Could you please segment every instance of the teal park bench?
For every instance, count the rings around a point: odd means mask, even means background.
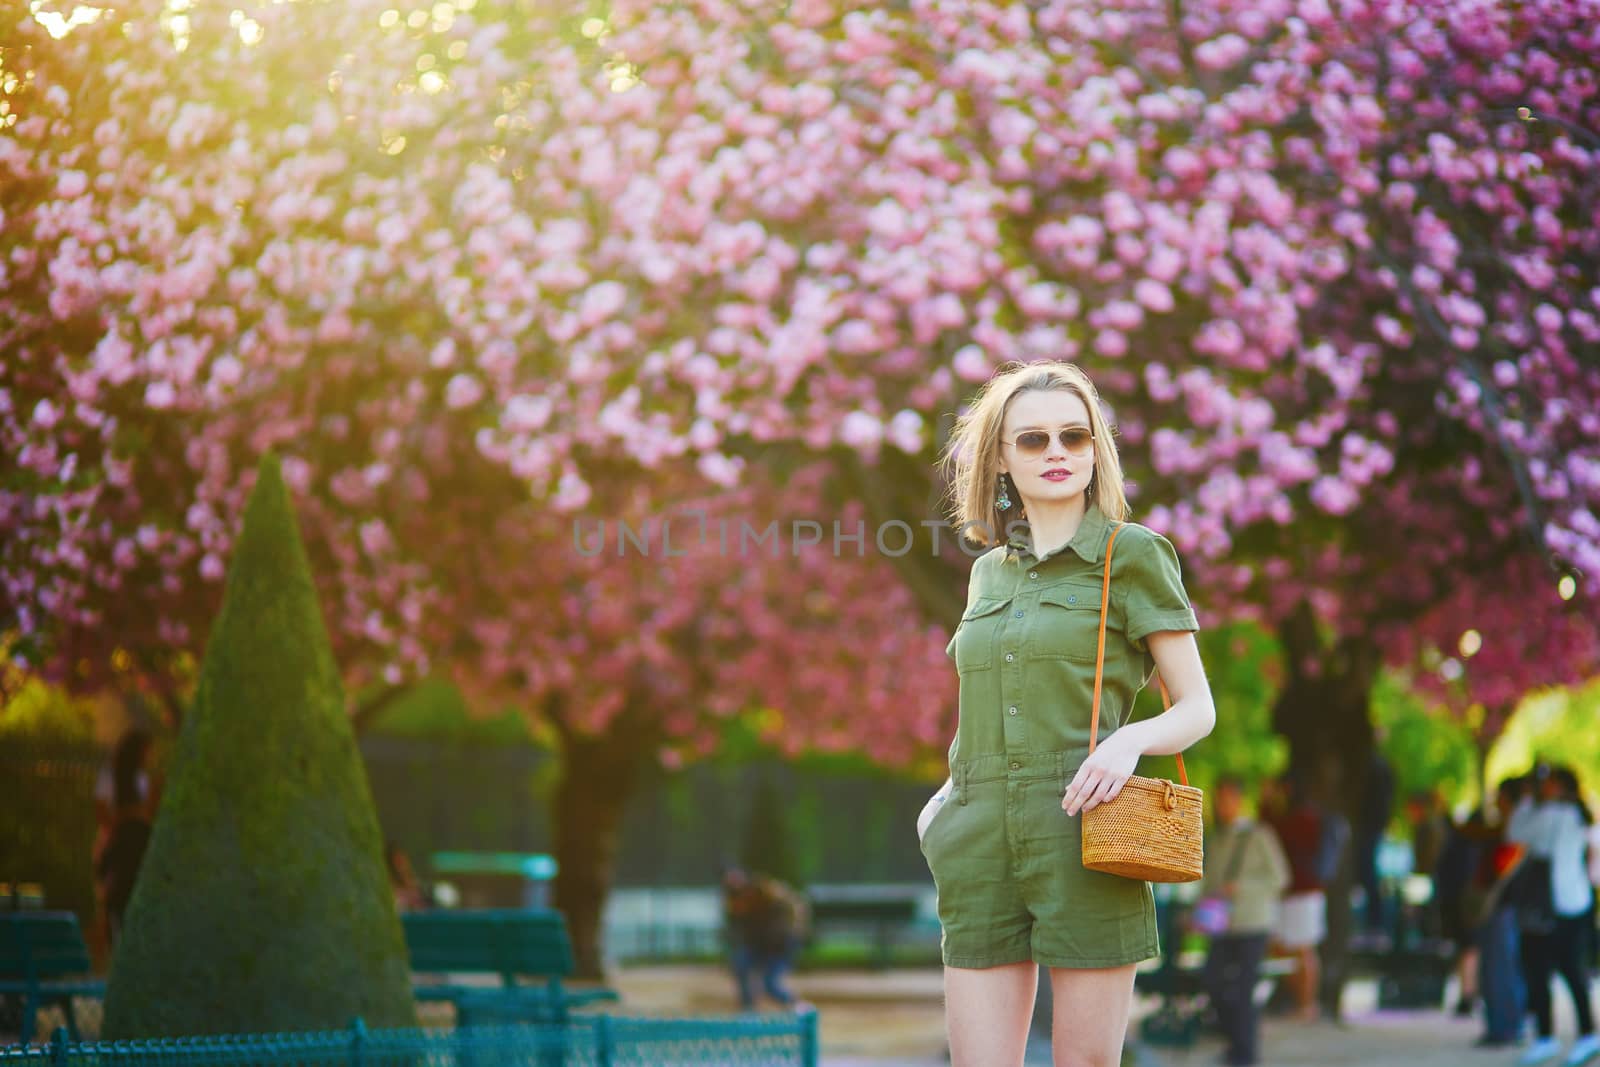
[[[572,975],[575,964],[563,913],[550,909],[419,910],[401,914],[412,970],[422,974],[498,976],[500,985],[460,985],[452,982],[418,983],[414,989],[417,1000],[452,1003],[458,1026],[518,1021],[561,1023],[568,1021],[571,1009],[598,1002],[618,1000],[616,992],[606,988],[567,989],[563,982]]]
[[[20,1014],[19,1037],[24,1044],[31,1042],[37,1013],[43,1007],[58,1005],[63,1009],[71,1036],[78,1037],[78,1027],[73,1004],[74,996],[104,997],[104,982],[90,976],[91,958],[75,914],[58,911],[0,912],[0,999],[18,1002]]]

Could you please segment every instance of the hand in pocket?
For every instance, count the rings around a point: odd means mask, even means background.
[[[916,829],[919,842],[924,838],[928,827],[942,808],[946,798],[944,794],[936,792],[925,804],[918,817]]]

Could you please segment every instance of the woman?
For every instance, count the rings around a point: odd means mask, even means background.
[[[1526,818],[1510,826],[1508,838],[1526,847],[1529,857],[1546,861],[1539,877],[1548,879],[1547,902],[1553,913],[1551,926],[1532,928],[1524,922],[1521,943],[1521,960],[1529,1007],[1536,1021],[1538,1036],[1517,1062],[1526,1066],[1553,1061],[1562,1048],[1554,1033],[1551,988],[1552,976],[1561,975],[1573,999],[1578,1037],[1562,1061],[1565,1067],[1580,1067],[1600,1057],[1600,1035],[1596,1035],[1583,954],[1587,944],[1583,929],[1594,898],[1584,860],[1587,833],[1579,805],[1565,795],[1565,782],[1576,779],[1565,769],[1540,765],[1535,772],[1538,801]]]
[[[966,610],[947,648],[960,677],[958,730],[949,754],[951,776],[918,819],[922,847],[937,886],[950,1045],[953,1065],[1022,1063],[1040,964],[1049,967],[1053,1001],[1053,1045],[1056,1067],[1108,1067],[1119,1062],[1137,963],[1158,954],[1153,896],[1148,883],[1084,869],[1080,854],[1082,812],[1115,799],[1142,755],[1179,753],[1209,732],[1216,716],[1195,640],[1196,625],[1171,543],[1146,527],[1125,522],[1114,546],[1098,748],[1088,755],[1103,567],[1107,540],[1129,511],[1115,442],[1088,377],[1071,364],[1050,361],[1006,369],[991,380],[956,426],[944,463],[951,478],[953,510],[965,538],[994,546],[972,564]],[[1124,721],[1153,668],[1159,669],[1175,702],[1167,713],[1134,724]]]
[[[1291,881],[1280,907],[1274,941],[1279,949],[1294,960],[1295,969],[1289,983],[1296,1003],[1296,1017],[1303,1022],[1315,1022],[1319,1017],[1320,963],[1319,948],[1326,935],[1326,897],[1322,879],[1317,868],[1325,816],[1314,803],[1303,774],[1286,775],[1272,795],[1283,798],[1281,806],[1276,802],[1268,806],[1265,818],[1282,843],[1290,864]]]

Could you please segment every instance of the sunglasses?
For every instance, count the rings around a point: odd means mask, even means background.
[[[1080,426],[1062,428],[1055,435],[1043,430],[1030,430],[1019,433],[1011,443],[1022,457],[1037,458],[1047,451],[1054,436],[1058,436],[1062,446],[1069,454],[1084,455],[1091,451],[1094,438],[1090,429]]]

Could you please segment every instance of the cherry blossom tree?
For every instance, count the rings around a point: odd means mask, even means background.
[[[1462,716],[1481,708],[1480,738],[1486,749],[1504,727],[1523,697],[1547,689],[1578,686],[1600,675],[1600,630],[1591,613],[1572,610],[1567,602],[1578,594],[1576,584],[1570,577],[1557,577],[1536,559],[1521,558],[1486,580],[1463,584],[1459,591],[1405,629],[1395,631],[1396,646],[1391,658],[1406,665],[1410,686]]]
[[[568,917],[581,967],[592,974],[600,968],[599,923],[611,877],[621,820],[642,772],[655,762],[673,769],[716,751],[728,720],[754,710],[759,738],[780,753],[864,751],[885,765],[903,766],[948,741],[955,705],[955,680],[944,653],[946,630],[926,617],[879,553],[878,540],[856,507],[830,508],[824,467],[815,464],[786,476],[780,492],[753,486],[730,490],[685,481],[602,479],[585,515],[563,516],[532,502],[460,501],[461,512],[447,526],[424,514],[397,530],[397,541],[410,545],[435,539],[442,596],[421,627],[421,639],[442,658],[468,697],[482,707],[522,706],[555,732],[563,765],[552,812],[557,857],[556,900]],[[884,552],[902,551],[907,533],[883,539]]]
[[[1576,580],[1575,612],[1600,593],[1600,226],[1596,226],[1599,16],[1595,0],[1541,0],[1514,6],[1367,0],[1047,0],[1026,4],[925,0],[860,9],[831,1],[620,3],[588,18],[502,0],[454,0],[409,12],[366,1],[243,6],[236,13],[143,0],[73,27],[51,9],[13,19],[0,61],[0,531],[0,609],[38,661],[86,681],[129,646],[147,663],[198,641],[255,453],[274,446],[314,522],[350,671],[404,684],[437,655],[425,623],[451,618],[451,564],[410,523],[468,507],[481,482],[506,506],[578,515],[636,477],[738,486],[774,458],[824,457],[871,524],[931,517],[933,459],[947,417],[1002,360],[1067,357],[1089,369],[1119,422],[1139,516],[1178,544],[1207,615],[1255,617],[1278,630],[1289,667],[1275,718],[1298,754],[1333,751],[1349,797],[1372,740],[1365,708],[1375,670],[1405,644],[1395,636],[1470,586],[1550,557]],[[953,620],[965,556],[946,545],[893,560],[930,620]],[[1543,642],[1551,676],[1567,670],[1563,642]]]

